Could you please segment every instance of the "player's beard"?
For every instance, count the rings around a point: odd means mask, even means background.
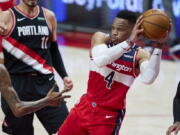
[[[37,6],[38,4],[38,0],[24,0],[22,1],[26,4],[25,5],[32,8]]]

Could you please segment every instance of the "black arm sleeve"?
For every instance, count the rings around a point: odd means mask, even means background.
[[[180,82],[179,82],[176,95],[175,96],[173,103],[173,108],[174,122],[175,122],[179,121],[180,123]]]
[[[65,68],[62,58],[60,52],[58,48],[58,46],[57,42],[51,42],[51,46],[50,49],[52,57],[52,60],[53,66],[61,77],[62,79],[67,76],[68,76],[68,75]]]

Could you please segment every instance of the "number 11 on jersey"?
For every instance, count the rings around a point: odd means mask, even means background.
[[[47,49],[47,44],[49,37],[42,37],[42,41],[41,46],[42,49]]]
[[[107,87],[109,89],[111,89],[111,86],[113,82],[113,78],[115,74],[115,72],[113,71],[111,72],[109,72],[111,73],[107,75],[104,80],[107,82],[106,88]]]

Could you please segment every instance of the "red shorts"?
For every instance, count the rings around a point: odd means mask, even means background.
[[[82,101],[85,103],[80,102],[76,107],[72,109],[66,120],[65,120],[63,124],[60,128],[58,132],[58,135],[115,135],[119,133],[119,130],[122,123],[124,117],[125,111],[124,109],[119,111],[114,111],[108,110],[98,107],[94,101],[92,104],[90,104],[86,101]]]

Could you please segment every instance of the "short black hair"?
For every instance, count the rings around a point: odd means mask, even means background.
[[[137,18],[139,17],[140,13],[136,12],[134,12],[127,10],[121,10],[121,11],[117,13],[116,17],[119,18],[125,19],[132,23],[136,23]]]

